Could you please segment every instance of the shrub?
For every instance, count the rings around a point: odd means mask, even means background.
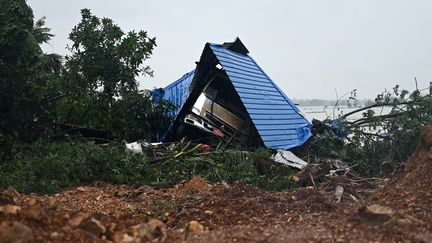
[[[295,172],[289,167],[269,161],[270,153],[265,150],[258,150],[253,152],[230,150],[224,152],[202,153],[195,144],[195,150],[176,156],[179,152],[175,150],[164,160],[156,162],[144,154],[134,154],[126,153],[122,145],[114,145],[104,148],[92,143],[78,140],[60,141],[50,142],[41,140],[33,144],[23,145],[19,150],[14,160],[0,165],[0,190],[11,185],[21,192],[52,193],[67,187],[86,185],[96,181],[102,181],[117,184],[140,185],[155,185],[168,186],[173,185],[183,180],[188,180],[197,175],[201,176],[211,182],[226,181],[230,183],[238,181],[273,190],[282,190],[291,188],[296,185],[289,177]]]

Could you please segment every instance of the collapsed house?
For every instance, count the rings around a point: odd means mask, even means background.
[[[173,122],[167,131],[163,131],[159,140],[164,141],[177,141],[184,137],[201,142],[214,143],[223,140],[227,143],[242,148],[265,147],[278,150],[287,150],[302,145],[311,135],[311,123],[301,115],[300,111],[295,105],[248,54],[248,50],[238,37],[234,42],[221,44],[206,43],[200,59],[196,64],[196,69],[188,73],[163,89],[154,90],[153,95],[154,100],[163,99],[172,103],[176,107],[170,114],[173,118]]]

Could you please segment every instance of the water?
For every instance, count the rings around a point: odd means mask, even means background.
[[[335,119],[344,114],[346,114],[352,111],[359,109],[358,107],[354,108],[344,107],[339,107],[335,108],[335,110],[333,106],[325,106],[327,107],[319,106],[299,106],[299,108],[306,119],[312,122],[312,119],[323,120],[327,119],[327,118],[331,119]],[[391,107],[387,106],[385,107],[376,107],[371,109],[375,111],[375,115],[383,115],[387,114],[391,111]],[[348,116],[347,120],[352,121],[357,120],[363,117],[363,113],[367,111],[366,110],[359,112],[352,115]]]

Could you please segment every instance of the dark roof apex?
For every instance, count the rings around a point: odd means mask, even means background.
[[[247,55],[249,52],[247,48],[245,46],[241,41],[240,38],[237,37],[234,42],[227,42],[223,43],[223,47],[232,51],[245,55]]]

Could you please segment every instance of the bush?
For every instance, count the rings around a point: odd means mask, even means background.
[[[104,149],[94,144],[75,141],[55,142],[49,143],[45,141],[38,141],[37,143],[23,146],[14,161],[2,164],[0,167],[0,184],[2,188],[11,185],[21,192],[36,192],[41,193],[50,192],[54,192],[66,187],[75,186],[86,184],[100,180],[115,183],[122,183],[129,184],[140,183],[143,178],[142,173],[142,168],[146,165],[148,160],[145,155],[135,155],[125,154],[122,147],[118,146],[114,146]]]
[[[162,161],[154,162],[145,154],[134,154],[126,153],[122,145],[112,145],[106,148],[102,148],[95,144],[78,140],[49,142],[40,140],[36,143],[22,146],[13,161],[0,165],[0,190],[13,185],[19,192],[53,193],[67,187],[86,185],[96,181],[102,181],[117,184],[140,185],[152,185],[171,186],[183,180],[188,180],[197,175],[201,176],[211,182],[226,181],[230,183],[239,181],[267,189],[276,190],[282,190],[291,188],[296,185],[289,177],[295,172],[289,167],[269,161],[270,153],[264,149],[251,152],[231,150],[223,152],[203,153],[198,149],[180,156],[174,156],[177,152],[173,151],[171,156]]]

